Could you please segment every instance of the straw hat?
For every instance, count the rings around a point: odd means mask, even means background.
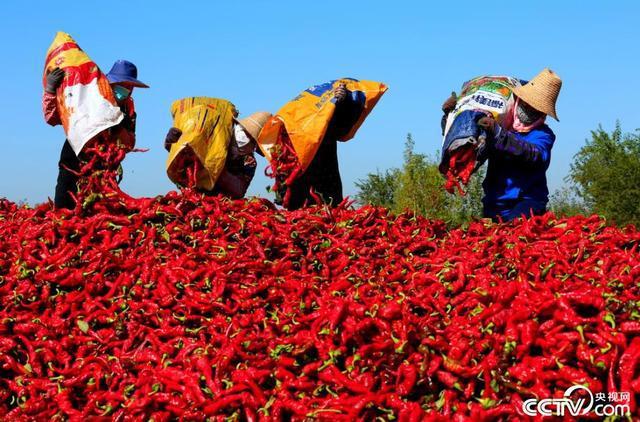
[[[261,130],[266,123],[272,116],[272,114],[267,112],[256,112],[245,118],[238,120],[237,121],[254,140],[257,140]]]
[[[514,88],[513,93],[518,97],[530,105],[537,110],[558,120],[555,106],[562,84],[560,77],[550,69],[546,68],[545,69],[533,78],[533,79],[523,86]]]

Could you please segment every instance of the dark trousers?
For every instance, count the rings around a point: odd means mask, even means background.
[[[543,215],[546,211],[546,204],[542,202],[531,199],[523,199],[525,198],[513,201],[491,204],[484,204],[484,208],[483,213],[485,218],[491,218],[495,221],[497,221],[499,216],[505,222],[521,217],[527,218],[532,215]]]
[[[67,169],[78,171],[80,167],[80,162],[68,141],[65,141],[61,151],[60,158],[58,165],[59,169],[55,193],[55,204],[56,208],[74,209],[75,203],[70,193],[77,193],[77,187],[78,177]]]
[[[291,187],[291,193],[288,210],[293,210],[298,209],[306,205],[314,205],[316,202],[310,192],[311,188],[322,199],[323,203],[330,204],[335,207],[343,201],[343,195],[342,184],[339,170],[337,152],[337,140],[325,137],[319,149],[307,170],[302,176],[295,180]]]

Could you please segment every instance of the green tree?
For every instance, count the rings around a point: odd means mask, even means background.
[[[415,144],[412,137],[409,133],[405,141],[404,162],[400,174],[394,197],[394,211],[401,212],[408,209],[418,214],[433,218],[442,218],[445,213],[446,193],[442,187],[443,180],[432,158],[423,154],[416,154],[414,150]]]
[[[548,210],[552,212],[559,217],[569,217],[577,215],[588,215],[592,214],[588,207],[579,196],[575,186],[564,186],[552,193],[549,198]]]
[[[436,155],[428,155],[415,153],[414,149],[415,145],[412,136],[408,134],[405,143],[404,158],[402,167],[388,170],[384,173],[379,172],[370,174],[356,183],[359,191],[356,196],[358,202],[362,204],[366,203],[386,207],[397,213],[408,210],[430,218],[442,219],[454,227],[472,219],[481,217],[482,211],[481,199],[482,195],[482,181],[484,177],[483,169],[474,175],[466,189],[467,194],[463,196],[449,194],[444,189],[444,179],[438,169],[438,160]]]
[[[608,133],[601,127],[592,132],[592,137],[580,150],[575,156],[570,170],[569,179],[576,185],[578,193],[588,209],[620,225],[632,223],[640,227],[640,132],[623,134],[618,122],[615,129],[612,133]]]
[[[355,197],[357,202],[362,205],[367,204],[389,208],[393,208],[394,202],[394,194],[400,170],[396,169],[390,169],[383,173],[379,171],[367,175],[365,179],[358,180],[355,184],[358,189],[358,191]]]

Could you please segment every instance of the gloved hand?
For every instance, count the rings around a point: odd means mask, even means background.
[[[182,131],[177,128],[173,127],[171,128],[170,128],[165,138],[164,146],[167,151],[170,151],[172,144],[173,144],[178,141],[178,140],[182,134]]]
[[[499,128],[497,123],[493,117],[489,116],[485,116],[478,119],[477,124],[486,131],[489,137],[493,137],[499,132]]]
[[[335,93],[334,95],[337,103],[341,102],[346,98],[348,90],[347,91],[346,86],[343,82],[335,89]]]
[[[450,97],[445,100],[445,101],[442,105],[442,111],[446,114],[450,113],[455,108],[457,101],[457,97],[455,92],[452,92]]]
[[[62,82],[65,76],[65,71],[59,68],[55,68],[46,75],[46,83],[45,92],[52,94],[55,94],[57,89]]]

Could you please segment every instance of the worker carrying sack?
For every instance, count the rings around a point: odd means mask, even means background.
[[[283,106],[266,124],[259,135],[258,146],[270,163],[270,170],[267,175],[276,179],[273,189],[277,196],[282,196],[289,185],[309,167],[321,144],[335,111],[335,89],[343,84],[360,103],[361,111],[355,123],[341,141],[347,141],[353,138],[361,125],[387,89],[385,84],[372,81],[361,81],[349,78],[344,78],[311,87]]]
[[[478,127],[477,122],[481,116],[492,115],[501,126],[507,129],[511,127],[512,110],[515,103],[513,88],[521,85],[519,79],[503,76],[480,76],[464,83],[454,109],[447,117],[444,133],[441,158],[439,170],[448,179],[445,188],[452,193],[455,187],[462,191],[460,183],[466,185],[472,173],[478,169],[486,160],[486,134]]]
[[[238,113],[234,105],[227,100],[207,97],[190,97],[173,102],[171,109],[174,127],[180,130],[182,134],[176,143],[172,144],[166,164],[168,177],[176,184],[187,185],[187,170],[197,164],[196,187],[203,190],[212,190],[225,165],[230,141],[233,133],[233,122]]]
[[[63,32],[58,32],[47,52],[43,77],[43,86],[46,87],[46,75],[56,67],[65,70],[65,77],[56,92],[57,110],[68,140],[75,153],[79,155],[86,143],[101,132],[120,123],[124,116],[117,104],[108,80],[98,67],[68,34]]]

